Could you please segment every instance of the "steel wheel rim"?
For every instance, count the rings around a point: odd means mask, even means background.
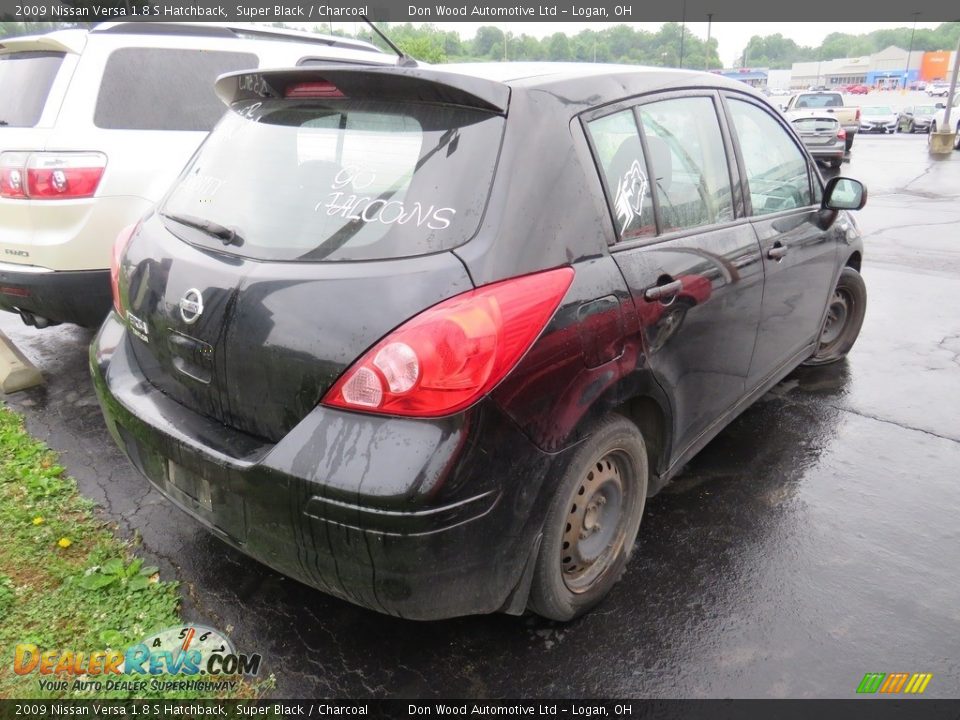
[[[587,469],[570,498],[565,529],[561,540],[560,558],[563,581],[571,592],[578,593],[588,590],[612,564],[623,544],[627,518],[626,507],[628,503],[629,465],[622,450],[614,450],[607,453]]]
[[[823,348],[828,348],[838,341],[843,334],[852,310],[853,300],[851,296],[842,289],[837,289],[834,294],[829,307],[821,335],[821,344]]]

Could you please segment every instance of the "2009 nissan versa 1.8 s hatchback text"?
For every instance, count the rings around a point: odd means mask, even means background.
[[[330,67],[232,74],[217,81],[217,92],[230,109],[155,212],[118,238],[113,271],[115,306],[91,347],[91,368],[110,430],[136,467],[162,492],[231,545],[311,586],[379,611],[420,619],[529,608],[549,618],[568,620],[596,604],[620,577],[637,536],[646,499],[747,405],[802,362],[825,363],[844,357],[857,337],[865,309],[859,233],[847,210],[862,208],[866,190],[855,180],[835,178],[825,186],[798,138],[774,109],[742,84],[699,73],[603,66],[496,64],[435,69]]]

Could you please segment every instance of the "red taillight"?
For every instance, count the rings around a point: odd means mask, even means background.
[[[298,83],[287,87],[284,96],[288,99],[315,98],[345,98],[344,94],[332,83],[324,81],[317,82],[308,82]]]
[[[861,112],[860,108],[857,108],[855,116],[855,118],[858,122],[861,118]]]
[[[845,139],[846,137],[846,133],[845,129],[841,127],[838,131],[837,136],[838,139]]]
[[[0,196],[8,198],[49,199],[75,199],[93,197],[106,167],[106,156],[98,152],[10,152],[0,154]]]
[[[450,414],[467,407],[493,388],[517,363],[549,321],[573,280],[573,268],[560,268],[554,270],[500,282],[455,296],[419,314],[384,338],[349,368],[328,391],[321,403],[326,405],[354,410],[403,416],[436,417]]]
[[[110,269],[111,277],[111,285],[114,309],[122,318],[124,314],[120,295],[119,282],[120,266],[123,254],[131,238],[137,227],[136,223],[123,228],[119,233],[113,246]]]

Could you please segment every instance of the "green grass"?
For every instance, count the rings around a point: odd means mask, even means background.
[[[26,433],[21,418],[0,404],[0,654],[0,698],[93,697],[72,691],[52,692],[40,689],[38,671],[21,676],[13,672],[14,647],[19,643],[33,643],[43,650],[51,649],[90,652],[111,649],[123,651],[153,632],[180,624],[178,582],[161,579],[156,568],[145,566],[130,544],[118,538],[111,527],[95,518],[93,503],[81,496],[52,451]],[[269,680],[253,685],[241,682],[234,691],[222,697],[252,698],[269,687]],[[160,693],[149,690],[135,693],[138,698],[192,697],[193,692]],[[130,694],[122,691],[96,693],[97,698],[125,698]],[[73,681],[74,676],[64,674],[61,678]],[[129,677],[113,676],[120,681]]]

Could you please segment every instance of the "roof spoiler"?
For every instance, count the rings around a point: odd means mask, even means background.
[[[462,106],[505,114],[509,103],[510,89],[505,84],[485,79],[424,68],[349,66],[331,64],[327,66],[314,66],[289,70],[247,71],[225,74],[216,81],[215,87],[217,95],[228,107],[238,102],[261,99],[281,99],[286,97],[289,89],[303,83],[331,83],[343,96],[390,101],[407,101]]]

